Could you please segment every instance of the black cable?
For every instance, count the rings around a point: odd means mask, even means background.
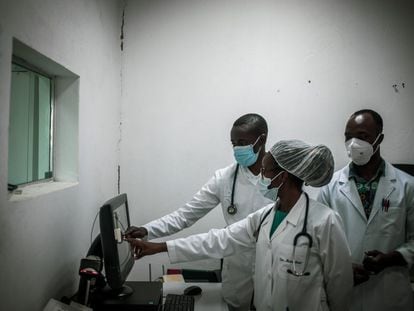
[[[97,212],[92,225],[90,237],[90,241],[91,245],[93,243],[93,239],[92,234],[93,236],[93,231],[95,224],[97,218],[99,214],[99,209],[98,212]]]
[[[239,169],[239,164],[237,164],[235,172],[235,177],[234,175],[233,181],[231,197],[231,206],[235,205],[234,204],[234,200],[235,186],[236,182]]]

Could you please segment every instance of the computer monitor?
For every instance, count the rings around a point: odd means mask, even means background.
[[[107,283],[110,288],[112,294],[120,297],[132,294],[133,290],[124,284],[134,264],[134,258],[133,251],[129,243],[121,238],[130,225],[130,221],[126,194],[121,194],[104,203],[99,212],[100,228],[100,233],[103,255],[105,274]]]

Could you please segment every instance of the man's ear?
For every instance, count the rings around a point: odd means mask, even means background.
[[[284,170],[281,175],[283,183],[284,183],[288,180],[289,176],[289,173],[288,172]]]
[[[381,133],[379,138],[378,141],[378,145],[382,143],[384,139],[384,135],[385,134]]]
[[[262,133],[260,136],[260,140],[263,145],[266,143],[267,139],[267,135],[266,133]]]

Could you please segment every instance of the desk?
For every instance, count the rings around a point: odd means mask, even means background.
[[[222,298],[221,293],[221,283],[196,283],[168,282],[164,282],[163,285],[163,294],[164,298],[167,294],[183,294],[184,289],[190,286],[196,285],[203,289],[201,295],[194,296],[195,300],[195,311],[228,311],[227,305]]]
[[[93,307],[93,311],[134,311],[138,310],[157,311],[162,303],[162,289],[163,287],[161,282],[127,282],[124,284],[132,289],[132,295],[121,297],[114,296],[114,294],[107,288],[96,294],[94,298]]]

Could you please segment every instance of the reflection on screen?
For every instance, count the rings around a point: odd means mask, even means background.
[[[115,230],[119,228],[122,234],[123,235],[127,229],[128,225],[127,215],[125,203],[113,211],[113,215],[114,227]],[[130,244],[126,241],[122,240],[122,242],[118,243],[117,242],[119,260],[120,266],[120,271],[124,271],[125,266],[128,262],[128,259],[132,256],[132,252]]]

